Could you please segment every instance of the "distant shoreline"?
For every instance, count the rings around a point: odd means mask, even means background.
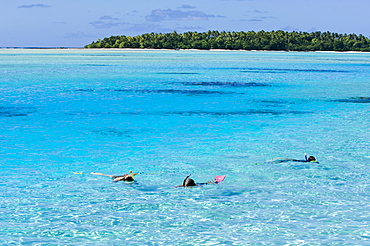
[[[166,49],[194,49],[209,50],[213,49],[232,50],[260,50],[283,51],[361,51],[370,52],[370,39],[360,34],[343,34],[328,32],[322,32],[318,31],[309,33],[307,32],[288,32],[280,30],[276,31],[243,31],[237,32],[211,30],[204,32],[192,32],[178,33],[175,31],[171,33],[148,33],[136,36],[124,36],[126,35],[106,37],[92,42],[84,46],[86,48],[143,48]]]
[[[202,49],[164,49],[142,48],[94,48],[74,47],[0,47],[0,50],[84,50],[117,51],[219,51],[219,52],[223,51],[238,52],[236,51],[249,52],[283,52],[306,53],[313,53],[311,52],[320,53],[370,53],[370,52],[366,51],[299,51],[277,50],[241,50],[219,49],[210,49],[206,50]]]

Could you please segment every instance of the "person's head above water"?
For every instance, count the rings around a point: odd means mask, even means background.
[[[191,176],[189,175],[184,179],[183,184],[184,187],[191,186],[196,186],[196,184],[194,180],[189,178]]]
[[[316,158],[313,156],[309,156],[307,160],[307,161],[312,162],[312,161],[316,161]]]
[[[185,188],[187,186],[196,186],[196,184],[194,180],[192,179],[187,179],[184,183]]]

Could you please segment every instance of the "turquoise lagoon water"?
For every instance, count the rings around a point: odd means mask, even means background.
[[[215,51],[57,50],[20,50],[0,49],[0,133],[1,155],[0,186],[0,245],[119,245],[126,242],[135,245],[370,245],[370,186],[369,110],[370,102],[370,53],[326,53]],[[176,188],[189,173],[198,183],[212,180],[215,175],[228,175],[221,184],[194,188]],[[95,172],[119,175],[130,171],[140,172],[134,184],[113,183],[111,178],[89,174]],[[304,153],[315,156],[320,163],[278,162],[277,158],[304,159]]]

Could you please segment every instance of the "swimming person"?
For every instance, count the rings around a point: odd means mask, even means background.
[[[308,159],[306,154],[305,157],[306,162],[317,162],[316,158],[313,156],[309,156]]]
[[[305,152],[304,158],[305,158],[304,160],[292,159],[278,159],[273,161],[276,162],[286,162],[290,161],[299,162],[314,162],[318,163],[318,162],[314,156],[309,156],[308,158],[306,153]]]
[[[96,175],[98,175],[110,177],[113,179],[113,182],[123,181],[127,181],[130,182],[134,181],[134,176],[140,174],[138,173],[133,173],[130,169],[129,174],[119,175],[121,176],[109,175],[101,173],[97,173],[91,172],[91,174]]]
[[[195,183],[194,179],[188,178],[192,175],[188,175],[184,180],[182,185],[175,186],[178,187],[187,187],[200,186],[208,184],[216,184],[223,181],[225,179],[226,175],[222,175],[222,176],[219,175],[214,178],[214,181],[209,181],[205,183]]]

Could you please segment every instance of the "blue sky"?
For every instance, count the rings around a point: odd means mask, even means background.
[[[263,30],[268,31],[275,30],[312,32],[313,31],[362,34],[366,37],[370,37],[370,30],[368,22],[368,14],[370,7],[370,0],[250,0],[128,0],[10,0],[2,0],[0,8],[0,47],[82,47],[100,38],[109,37],[113,35],[124,35],[129,36],[152,32],[165,33],[175,31],[179,32],[194,31],[201,32],[209,30],[230,31],[258,31]]]

